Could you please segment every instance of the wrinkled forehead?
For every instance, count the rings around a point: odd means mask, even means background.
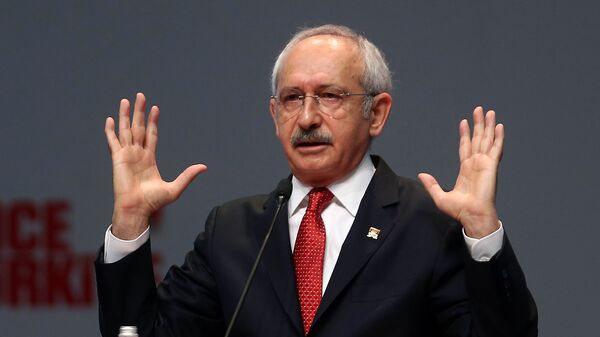
[[[357,44],[354,40],[345,37],[329,35],[317,35],[300,41],[289,49],[282,61],[278,76],[278,90],[284,87],[302,85],[355,85],[360,85],[363,69],[363,61]]]

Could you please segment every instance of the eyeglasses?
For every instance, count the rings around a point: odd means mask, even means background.
[[[336,119],[346,118],[348,112],[344,109],[340,109],[345,99],[351,96],[363,96],[371,98],[375,96],[375,94],[369,93],[351,93],[329,89],[313,95],[309,95],[294,91],[285,91],[277,95],[270,96],[270,99],[275,99],[279,106],[277,112],[281,122],[285,122],[299,113],[304,105],[304,101],[308,97],[314,98],[320,111],[324,114]]]

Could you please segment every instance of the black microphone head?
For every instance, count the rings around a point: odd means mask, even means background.
[[[292,190],[292,186],[291,179],[287,178],[280,181],[275,191],[275,195],[279,198],[281,198],[281,201],[287,201],[290,197]]]

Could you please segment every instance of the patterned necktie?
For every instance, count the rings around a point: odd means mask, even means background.
[[[324,224],[321,215],[322,211],[326,208],[333,198],[333,194],[326,188],[315,188],[310,191],[309,196],[308,206],[301,222],[295,243],[294,251],[293,255],[295,270],[298,294],[305,335],[308,333],[321,300],[322,290],[323,261],[324,255],[326,238]]]

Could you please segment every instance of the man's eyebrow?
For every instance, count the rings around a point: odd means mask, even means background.
[[[298,87],[284,87],[280,89],[280,92],[289,91],[303,91]]]
[[[325,83],[327,84],[322,84],[316,87],[315,91],[317,92],[326,89],[336,89],[344,91],[346,89],[336,84]],[[289,91],[297,91],[304,92],[304,90],[297,86],[290,86],[288,87],[284,87],[280,89],[280,92]]]
[[[323,90],[326,89],[341,89],[338,85],[330,84],[323,84],[317,87],[317,91]]]

